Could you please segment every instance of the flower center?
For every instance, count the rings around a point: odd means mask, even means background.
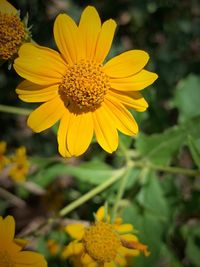
[[[102,222],[98,222],[86,229],[83,239],[84,245],[87,252],[90,256],[100,264],[102,264],[114,260],[117,255],[118,248],[119,248],[121,244],[119,235],[115,232],[113,226],[107,223]]]
[[[105,95],[107,91],[110,88],[108,76],[103,72],[102,66],[92,61],[81,60],[77,63],[69,67],[64,77],[62,82],[59,87],[59,91],[62,98],[65,103],[68,107],[72,106],[79,111],[88,111],[96,109],[103,101]]]
[[[17,53],[18,49],[22,42],[22,41],[25,37],[25,31],[23,23],[20,20],[16,15],[4,14],[0,13],[0,58],[4,60],[6,60],[10,58]]]
[[[0,266],[3,267],[14,267],[14,263],[13,263],[9,254],[5,251],[0,251]]]

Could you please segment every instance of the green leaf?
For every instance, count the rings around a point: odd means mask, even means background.
[[[189,135],[193,137],[195,141],[200,138],[200,116],[199,116],[192,119],[187,122],[177,126],[172,127],[168,129],[163,133],[153,134],[149,136],[144,134],[140,134],[136,140],[136,147],[139,152],[143,158],[148,160],[156,164],[166,165],[170,164],[172,158],[179,150],[183,145],[187,144],[187,139]]]
[[[200,227],[199,225],[195,227],[194,227],[188,236],[186,248],[186,254],[190,261],[196,266],[200,266],[200,262],[199,258],[200,252]]]
[[[140,205],[148,211],[155,215],[158,218],[164,222],[166,221],[169,216],[169,211],[167,202],[165,198],[158,178],[154,173],[150,173],[148,177],[148,179],[146,183],[141,189],[137,197],[137,199]]]
[[[75,176],[78,180],[89,183],[93,185],[97,185],[105,181],[110,177],[116,173],[116,170],[114,170],[108,165],[107,164],[97,160],[94,160],[89,162],[83,163],[78,166],[74,166],[68,165],[62,163],[58,163],[51,166],[48,166],[40,171],[32,180],[36,183],[43,187],[45,187],[49,184],[57,177],[60,175],[70,175]]]
[[[196,144],[194,140],[191,136],[188,136],[188,146],[189,148],[194,161],[198,167],[199,169],[200,167],[200,153],[198,149],[197,148]]]
[[[200,76],[194,75],[195,74],[191,74],[179,82],[176,89],[175,96],[173,101],[173,105],[178,108],[179,112],[179,121],[182,122],[187,120],[198,115],[200,115],[200,108],[199,110],[200,102],[200,90],[199,86],[200,82]]]

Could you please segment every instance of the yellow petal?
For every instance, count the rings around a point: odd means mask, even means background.
[[[108,54],[111,47],[115,31],[116,27],[116,23],[114,20],[110,19],[110,20],[105,21],[102,26],[101,31],[100,31],[97,43],[96,50],[94,58],[94,60],[100,63],[102,63]]]
[[[139,112],[142,112],[146,110],[148,106],[148,104],[141,94],[140,92],[134,91],[124,92],[120,92],[116,90],[110,90],[109,93],[115,100],[115,101],[119,101],[126,106],[135,110]]]
[[[116,264],[113,262],[107,262],[109,263],[104,263],[103,267],[116,267]]]
[[[73,241],[69,243],[69,245],[64,248],[62,252],[61,257],[65,259],[69,257],[74,255],[78,255],[82,253],[83,249],[83,245],[82,243],[78,243],[75,241]]]
[[[87,253],[85,254],[83,254],[81,258],[81,262],[84,266],[95,262],[94,261]]]
[[[119,249],[119,251],[120,255],[125,256],[138,256],[140,253],[138,250],[126,248],[126,247],[121,246]]]
[[[16,244],[22,248],[22,249],[30,242],[28,240],[17,238],[18,239],[14,239],[15,244]]]
[[[16,89],[16,93],[19,94],[19,98],[24,101],[27,102],[45,102],[50,100],[58,95],[58,85],[46,86],[38,85],[25,80],[18,85]]]
[[[40,267],[47,267],[47,263],[43,256],[38,253],[34,252],[27,251],[24,251],[17,253],[13,259],[12,258],[15,267],[20,267],[24,266],[35,267],[35,266]]]
[[[0,0],[0,13],[7,14],[12,14],[14,15],[18,13],[16,12],[18,12],[16,8],[7,1],[5,0]]]
[[[14,63],[14,67],[17,73],[22,77],[34,83],[42,85],[49,85],[59,83],[66,72],[67,67],[64,61],[61,57],[59,53],[51,49],[31,44],[32,43],[26,43],[20,47],[19,52],[19,56]]]
[[[95,8],[90,6],[86,7],[81,16],[79,27],[80,42],[79,46],[81,51],[81,56],[83,59],[85,58],[89,60],[93,60],[97,43],[99,32],[100,34],[101,26],[101,21],[99,16]]]
[[[63,102],[59,99],[61,98],[57,97],[41,105],[31,113],[28,119],[27,123],[30,128],[35,132],[40,132],[51,127],[53,125],[61,118],[65,110],[65,108]]]
[[[55,41],[59,50],[63,56],[67,63],[72,64],[76,62],[77,62],[78,46],[79,45],[78,40],[78,28],[74,21],[67,15],[65,14],[61,14],[57,16],[57,17],[54,24],[54,35]]]
[[[65,229],[68,234],[73,238],[79,240],[81,240],[83,238],[85,227],[83,224],[70,224],[66,226]]]
[[[86,113],[78,114],[71,113],[71,117],[70,122],[68,129],[67,136],[67,147],[69,151],[69,153],[73,156],[78,156],[84,153],[87,149],[92,140],[94,129],[93,123],[92,116],[90,112]]]
[[[119,255],[117,255],[115,259],[115,261],[120,267],[127,266],[127,262],[125,258]]]
[[[96,136],[97,141],[103,149],[109,153],[111,153],[115,151],[117,149],[118,145],[118,134],[116,128],[113,124],[112,122],[112,118],[108,113],[105,107],[104,106],[106,105],[102,105],[102,106],[93,112],[94,128],[94,129]]]
[[[131,234],[124,234],[120,236],[122,239],[129,241],[138,241],[138,239],[135,235]]]
[[[105,210],[104,206],[102,206],[97,210],[96,215],[96,216],[99,221],[103,221],[105,217]]]
[[[105,98],[105,108],[109,116],[111,121],[112,121],[118,130],[127,135],[131,135],[129,136],[136,135],[138,132],[138,128],[137,124],[135,120],[131,114],[125,107],[110,96],[107,96],[106,100]]]
[[[58,149],[60,154],[64,157],[71,157],[71,155],[68,150],[67,145],[67,134],[70,121],[70,112],[66,109],[61,119],[59,127],[57,136],[58,144]]]
[[[110,77],[118,78],[123,77],[127,77],[135,74],[143,69],[143,68],[147,63],[149,59],[149,55],[145,52],[141,50],[131,50],[120,54],[120,55],[113,58],[107,62],[104,66],[104,70],[106,74]]]
[[[158,78],[158,75],[155,73],[144,70],[143,70],[138,73],[132,76],[125,78],[111,78],[110,80],[110,84],[112,88],[121,91],[136,91],[141,90],[150,85]]]
[[[13,217],[11,216],[7,216],[4,220],[1,216],[0,219],[0,238],[1,242],[0,243],[0,247],[9,247],[9,246],[13,241],[15,233],[15,222]]]
[[[116,231],[120,234],[131,232],[133,231],[133,226],[130,224],[124,224],[120,225],[113,225]]]

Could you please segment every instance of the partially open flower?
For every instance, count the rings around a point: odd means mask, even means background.
[[[139,255],[141,251],[142,251],[146,257],[150,254],[148,250],[146,245],[141,244],[136,236],[131,233],[133,230],[133,226],[130,224],[122,224],[122,218],[117,218],[112,225],[109,216],[106,216],[105,210],[102,206],[96,213],[96,220],[94,224],[88,227],[81,224],[74,224],[66,226],[66,230],[75,240],[70,243],[64,250],[62,254],[63,258],[68,258],[72,260],[72,262],[76,262],[75,259],[78,258],[79,260],[79,266],[88,267],[108,267],[123,266],[127,266],[127,262],[129,258],[134,257]]]
[[[25,41],[28,37],[29,33],[29,29],[28,29],[26,24],[25,21],[21,21],[20,16],[19,18],[19,13],[10,3],[5,0],[0,0],[0,60],[5,61],[14,59],[20,47]]]

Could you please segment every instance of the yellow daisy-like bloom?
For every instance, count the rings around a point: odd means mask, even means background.
[[[29,251],[24,251],[23,249],[27,242],[22,240],[14,239],[15,231],[15,222],[13,217],[11,216],[7,216],[4,220],[1,216],[0,219],[0,266],[3,267],[36,267],[47,267],[47,264],[43,256],[38,253]]]
[[[9,160],[7,156],[5,156],[6,150],[7,145],[5,141],[1,141],[0,144],[0,171],[4,169],[3,168],[9,163]]]
[[[29,171],[30,164],[28,160],[27,161],[26,148],[24,147],[19,147],[21,148],[16,149],[15,156],[14,154],[11,158],[11,161],[12,165],[9,172],[9,175],[13,181],[18,182],[24,182]]]
[[[156,74],[143,69],[148,61],[149,57],[146,52],[139,50],[133,50],[120,54],[102,65],[110,49],[116,27],[115,21],[111,19],[106,21],[102,24],[99,15],[94,7],[89,6],[83,11],[78,27],[75,23],[67,14],[61,14],[56,18],[54,26],[54,35],[56,43],[60,53],[45,47],[31,44],[24,44],[19,51],[19,57],[15,61],[14,67],[18,74],[27,79],[18,86],[16,91],[19,95],[20,99],[26,102],[46,102],[31,113],[28,119],[28,126],[35,132],[40,132],[50,127],[60,119],[58,134],[59,153],[64,157],[78,156],[85,152],[89,145],[94,133],[97,141],[103,149],[110,153],[116,150],[118,145],[118,130],[127,135],[136,135],[138,131],[138,127],[133,117],[127,109],[128,107],[140,112],[145,111],[148,105],[142,95],[138,92],[154,82],[157,78]]]
[[[131,234],[133,230],[133,226],[130,224],[122,224],[122,218],[117,218],[112,225],[109,216],[106,216],[104,207],[101,207],[96,214],[96,220],[94,224],[88,227],[81,224],[72,224],[67,226],[66,230],[75,240],[73,241],[63,250],[62,257],[72,259],[73,263],[77,257],[78,259],[80,266],[87,267],[114,267],[119,265],[122,266],[127,266],[127,262],[128,258],[138,256],[141,250],[147,257],[149,254],[147,246],[140,243],[135,235]]]
[[[5,0],[0,0],[0,59],[2,60],[6,60],[10,59],[15,55],[16,55],[19,48],[25,38],[26,34],[25,26],[19,17],[18,12],[10,3]]]

